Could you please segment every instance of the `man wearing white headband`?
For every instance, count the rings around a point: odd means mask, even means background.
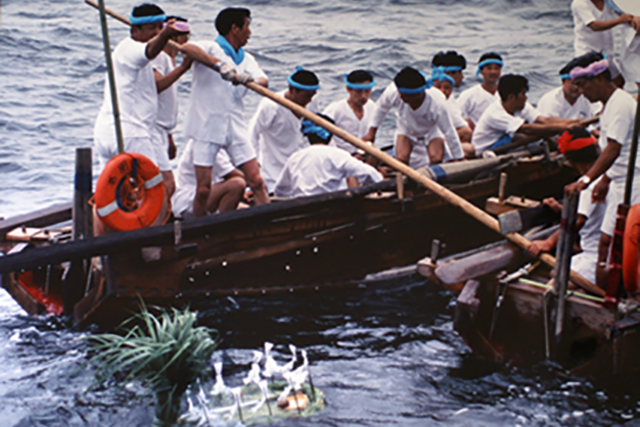
[[[378,101],[378,107],[369,131],[363,140],[374,141],[377,131],[391,109],[395,107],[397,111],[395,147],[397,159],[415,168],[442,162],[445,155],[445,141],[453,159],[460,160],[465,158],[458,135],[449,115],[446,104],[441,96],[435,97],[426,92],[430,85],[420,71],[410,67],[405,67],[396,76],[391,84],[387,87]],[[417,156],[412,152],[415,150],[423,155]]]
[[[244,109],[243,98],[248,89],[241,84],[253,81],[264,87],[268,86],[268,80],[252,55],[244,51],[242,47],[246,45],[251,34],[250,26],[251,18],[249,9],[240,8],[225,8],[218,15],[214,24],[219,34],[215,40],[188,43],[183,46],[183,51],[198,62],[193,65],[193,79],[185,126],[185,136],[194,140],[193,148],[198,187],[195,198],[193,212],[196,217],[206,215],[211,188],[211,173],[218,151],[224,147],[234,165],[243,171],[248,185],[253,191],[255,204],[270,203],[254,150],[249,143],[247,128],[244,118]]]
[[[121,41],[113,51],[112,58],[117,89],[124,146],[125,152],[134,152],[144,155],[157,164],[159,160],[156,146],[153,142],[153,135],[158,112],[158,95],[151,60],[158,56],[171,37],[183,33],[171,22],[163,28],[166,17],[163,11],[157,5],[144,4],[134,8],[130,17],[131,25],[130,36]],[[112,104],[108,79],[105,79],[104,100],[94,126],[94,143],[102,169],[110,159],[118,153],[117,143],[114,128]]]
[[[337,126],[358,138],[364,137],[367,133],[376,108],[376,103],[370,100],[371,92],[375,84],[374,78],[368,71],[362,70],[355,70],[345,76],[345,83],[348,94],[347,98],[332,103],[324,110],[323,114],[332,118]],[[358,150],[355,146],[339,138],[334,136],[330,144],[347,151],[351,154],[355,154]]]
[[[168,195],[171,196],[175,190],[175,182],[170,162],[176,155],[176,147],[171,132],[177,124],[178,108],[177,87],[174,83],[191,67],[192,59],[185,55],[180,66],[176,66],[175,59],[179,51],[174,47],[168,44],[164,49],[152,62],[158,94],[158,113],[154,130],[154,142],[156,146],[158,165],[163,176]],[[185,33],[173,36],[172,40],[181,45],[188,41],[190,29],[188,22],[184,18],[172,16],[166,19],[171,22],[175,21],[177,27]]]
[[[269,192],[273,191],[276,181],[289,157],[297,151],[308,146],[308,142],[304,139],[300,129],[301,118],[285,107],[265,97],[260,102],[249,126],[249,132],[251,144],[257,152],[263,178]],[[315,113],[319,112],[315,95],[320,86],[318,78],[313,72],[298,67],[287,79],[288,89],[276,93],[277,94]]]
[[[592,102],[600,101],[605,105],[600,118],[600,130],[599,145],[602,152],[595,164],[576,182],[567,186],[564,190],[569,194],[575,191],[582,191],[598,178],[602,177],[592,190],[592,199],[603,204],[608,194],[606,213],[603,220],[596,273],[597,285],[606,288],[607,275],[605,271],[609,248],[615,227],[617,207],[623,200],[635,118],[636,102],[631,95],[619,88],[612,82],[608,60],[599,53],[592,52],[574,59],[570,64],[572,67],[570,75],[575,84],[580,87],[584,96]],[[631,204],[640,203],[640,163],[636,158],[631,200]]]
[[[491,104],[500,102],[500,97],[498,93],[498,82],[500,78],[503,65],[502,57],[496,53],[490,52],[482,55],[479,61],[476,74],[482,77],[482,83],[462,92],[458,98],[457,103],[462,115],[468,122],[473,130],[484,112]]]
[[[571,7],[574,20],[574,32],[575,36],[574,41],[575,55],[580,56],[592,51],[601,52],[608,56],[610,60],[610,70],[615,83],[620,87],[624,86],[624,81],[616,64],[613,60],[614,54],[614,39],[613,28],[619,25],[627,24],[633,20],[631,15],[624,14],[617,16],[608,6],[604,0],[573,0]]]

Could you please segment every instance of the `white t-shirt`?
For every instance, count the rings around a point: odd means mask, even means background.
[[[561,86],[548,92],[542,96],[538,104],[537,109],[542,116],[549,117],[555,117],[567,119],[578,119],[583,120],[591,117],[601,110],[601,103],[591,103],[581,94],[572,106],[565,97]]]
[[[476,154],[480,154],[488,149],[502,137],[506,134],[513,137],[519,128],[526,122],[533,123],[541,115],[531,104],[527,102],[522,110],[518,111],[513,115],[509,114],[504,108],[502,103],[495,103],[489,106],[477,124],[472,136],[471,142],[474,147]]]
[[[470,119],[476,126],[482,115],[490,105],[497,103],[501,103],[501,99],[499,93],[491,94],[483,88],[481,83],[462,92],[456,101],[461,114],[464,119]]]
[[[434,97],[425,91],[425,98],[421,106],[415,110],[402,100],[394,83],[391,83],[385,90],[377,103],[377,108],[371,124],[372,127],[379,128],[390,110],[395,107],[397,112],[396,129],[397,133],[407,136],[414,140],[421,140],[426,135],[432,134],[435,129],[439,129],[444,136],[445,141],[454,159],[462,159],[464,156],[458,135],[451,119],[445,102],[439,97]]]
[[[336,125],[351,134],[359,138],[364,137],[368,132],[372,118],[375,112],[376,106],[375,102],[369,100],[363,107],[364,110],[362,119],[358,118],[353,110],[348,103],[347,99],[343,99],[329,104],[323,113],[334,120]],[[343,149],[353,155],[357,150],[357,147],[334,135],[329,145]]]
[[[382,176],[375,168],[355,158],[347,152],[338,148],[320,144],[314,144],[291,155],[287,161],[277,181],[274,192],[276,197],[295,197],[315,195],[347,189],[346,178],[355,177],[362,183],[372,182],[376,183],[382,181]]]
[[[187,110],[185,125],[185,137],[225,145],[237,138],[246,138],[246,125],[243,114],[244,110],[243,99],[247,89],[244,85],[234,85],[230,82],[223,80],[219,73],[197,62],[194,62],[190,97]],[[260,68],[252,55],[246,52],[242,63],[237,65],[224,52],[216,41],[203,41],[193,43],[209,54],[234,67],[237,73],[249,73],[255,80],[266,76]]]
[[[269,192],[273,191],[276,181],[289,157],[297,151],[310,145],[301,132],[301,119],[297,117],[288,109],[265,97],[260,102],[249,126],[249,135],[251,143],[258,156],[258,161],[261,166],[261,174]],[[315,97],[307,106],[308,110],[314,112],[319,111]],[[283,98],[286,90],[276,93]]]
[[[440,100],[444,101],[448,112],[453,124],[456,129],[463,127],[468,126],[468,124],[461,115],[460,111],[455,102],[451,100],[451,96],[448,100],[444,93],[436,87],[432,87],[426,91],[435,98],[439,98]]]
[[[193,154],[193,140],[189,140],[180,158],[175,178],[176,184],[176,190],[173,195],[171,200],[173,212],[178,216],[182,216],[186,213],[193,213],[193,203],[196,195],[197,183]],[[234,167],[229,158],[227,153],[223,149],[218,152],[212,171],[212,185],[223,181],[225,176],[233,171]]]
[[[599,145],[602,151],[605,149],[608,143],[608,139],[612,139],[622,145],[620,153],[610,168],[606,171],[606,175],[613,181],[619,183],[625,183],[629,158],[635,117],[636,102],[630,94],[617,88],[606,103],[600,118],[601,132],[599,140]],[[635,176],[640,176],[640,162],[636,157]]]
[[[146,43],[137,42],[128,36],[119,43],[113,51],[112,58],[123,134],[123,138],[142,137],[151,137],[151,129],[154,125],[157,117],[158,99],[154,76],[150,61],[146,56]],[[113,132],[113,121],[112,102],[108,77],[105,77],[104,92],[104,100],[96,120],[96,129],[98,128]]]
[[[628,23],[621,26],[622,30],[624,49],[620,62],[623,74],[628,81],[636,82],[640,84],[640,36]]]
[[[580,238],[580,246],[583,252],[588,252],[597,254],[600,239],[602,222],[606,209],[606,203],[592,203],[592,192],[595,187],[601,178],[601,177],[592,183],[584,190],[580,193],[577,213],[586,217],[587,219],[585,223],[579,232]]]
[[[177,82],[158,94],[158,110],[156,123],[164,129],[169,132],[174,129],[177,123],[178,107]],[[164,76],[173,71],[176,67],[171,57],[163,51],[151,61],[152,68]]]
[[[594,21],[604,21],[617,18],[614,12],[605,4],[602,11],[598,10],[591,0],[573,0],[571,5],[574,21],[574,32],[575,36],[574,43],[575,55],[580,56],[591,51],[602,52],[613,58],[614,48],[614,37],[612,29],[603,31],[594,31],[587,26]]]

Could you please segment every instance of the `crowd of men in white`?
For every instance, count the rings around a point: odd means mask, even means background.
[[[219,13],[214,24],[219,34],[215,40],[189,42],[189,23],[181,17],[167,17],[157,5],[145,4],[135,7],[130,16],[131,34],[117,45],[112,55],[125,151],[145,154],[160,168],[175,216],[198,216],[235,209],[250,186],[255,204],[269,203],[271,194],[283,198],[317,194],[384,179],[374,163],[349,144],[269,99],[263,99],[249,123],[245,121],[243,101],[248,81],[267,87],[269,81],[253,56],[243,49],[250,37],[250,11],[243,8],[226,8]],[[589,268],[604,261],[600,252],[613,232],[615,208],[621,199],[635,112],[635,100],[621,88],[626,80],[640,84],[640,18],[614,12],[601,0],[574,0],[571,7],[574,16],[576,57],[560,71],[562,85],[542,96],[536,109],[527,101],[528,79],[518,75],[502,75],[503,58],[493,51],[480,56],[477,71],[483,82],[464,91],[456,99],[452,92],[461,85],[467,60],[455,51],[441,52],[433,57],[431,77],[409,66],[401,70],[376,102],[369,100],[375,81],[370,71],[356,70],[344,76],[348,97],[330,104],[322,113],[326,119],[359,138],[373,143],[378,129],[391,109],[396,109],[395,156],[413,168],[478,156],[502,146],[524,144],[577,128],[581,121],[601,112],[600,126],[592,132],[598,137],[601,154],[592,158],[579,155],[572,162],[583,177],[567,188],[583,192],[581,196],[582,247],[594,257],[585,263]],[[105,81],[105,98],[95,123],[94,144],[102,167],[118,153],[108,80]],[[321,85],[315,73],[298,67],[287,79],[288,88],[277,94],[315,113],[321,112],[314,96]],[[171,133],[178,118],[177,80],[192,68],[191,90],[184,126],[186,142],[174,177],[170,161],[177,152]],[[618,64],[615,60],[613,27],[622,27],[625,49]],[[547,250],[556,242],[550,241],[530,247],[532,253]],[[181,44],[182,62],[177,66],[178,49],[169,40]],[[578,150],[585,147],[585,138],[574,133],[571,139],[583,141]],[[578,271],[593,280],[595,272]],[[640,191],[634,191],[634,202],[640,200]]]

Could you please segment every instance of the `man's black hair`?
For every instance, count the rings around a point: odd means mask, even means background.
[[[525,92],[529,90],[528,81],[524,76],[511,74],[508,74],[501,77],[498,84],[498,91],[503,102],[508,100],[508,96],[512,94],[516,96],[524,90]]]
[[[316,134],[312,133],[310,133],[305,135],[308,139],[311,144],[321,143],[324,144],[328,144],[330,141],[333,135],[332,133],[329,133],[329,137],[325,139]],[[322,118],[335,125],[335,121],[330,117],[323,114],[318,113],[317,115]]]
[[[245,8],[235,8],[231,7],[222,10],[218,15],[215,21],[215,27],[220,35],[226,36],[231,30],[233,25],[235,25],[239,28],[243,28],[245,24],[246,19],[250,17],[250,11]]]
[[[463,55],[459,54],[455,51],[451,50],[446,52],[442,51],[438,52],[433,58],[432,63],[432,67],[437,67],[441,66],[445,67],[450,66],[458,66],[465,70],[466,66],[466,60]]]
[[[154,4],[145,3],[140,5],[133,8],[132,12],[132,16],[136,17],[140,17],[160,15],[164,14],[164,12],[161,8]]]
[[[170,16],[167,16],[167,21],[172,20],[172,19],[176,21],[183,22],[187,22],[189,21],[185,18],[179,16],[175,16],[174,15]]]
[[[592,51],[585,54],[575,58],[568,63],[562,70],[568,69],[567,73],[569,73],[573,68],[578,67],[586,67],[593,63],[604,59],[604,54]],[[611,74],[609,68],[600,75],[603,75],[608,82],[612,80]]]
[[[292,80],[305,86],[315,86],[319,84],[319,81],[316,75],[312,72],[307,70],[302,69],[296,71],[291,77]]]
[[[417,70],[411,67],[405,67],[395,76],[394,81],[395,85],[399,88],[414,89],[419,88],[425,85],[426,83],[425,77]]]
[[[580,163],[591,163],[596,161],[600,153],[598,145],[595,143],[576,150],[572,150],[568,151],[564,154],[567,159],[573,162]],[[585,129],[581,127],[575,127],[568,130],[572,137],[572,139],[589,138],[593,138],[593,136]]]
[[[367,82],[373,81],[373,77],[371,73],[365,70],[359,69],[355,70],[348,74],[347,79],[348,82],[357,84]]]
[[[487,52],[489,53],[484,53],[480,58],[478,62],[479,63],[480,63],[485,60],[492,59],[496,59],[501,61],[503,60],[500,54],[493,52]]]

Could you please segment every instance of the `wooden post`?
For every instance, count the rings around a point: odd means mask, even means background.
[[[73,214],[73,240],[80,240],[93,237],[93,221],[92,210],[89,204],[89,201],[92,195],[92,148],[78,148],[76,151],[76,162]]]
[[[401,172],[397,172],[396,175],[396,182],[397,196],[398,200],[403,200],[404,198],[404,176]]]
[[[565,195],[563,203],[563,210],[561,224],[561,229],[556,251],[556,261],[554,283],[554,289],[557,300],[555,322],[556,356],[557,357],[563,330],[565,307],[565,299],[569,276],[572,252],[575,239],[578,193],[574,192],[570,196]]]
[[[500,203],[504,203],[506,188],[508,175],[504,172],[503,171],[500,175],[499,186],[498,198]]]

